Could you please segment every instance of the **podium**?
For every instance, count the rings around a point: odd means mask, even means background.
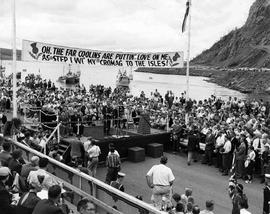
[[[140,115],[138,130],[137,132],[140,134],[146,135],[151,133],[150,128],[151,124],[150,126],[150,118],[149,114],[145,113]]]

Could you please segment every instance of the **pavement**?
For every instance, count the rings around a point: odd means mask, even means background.
[[[199,162],[193,163],[188,167],[186,162],[187,158],[184,153],[174,154],[164,153],[168,158],[168,162],[167,166],[171,168],[176,179],[173,185],[173,192],[183,194],[186,187],[192,187],[193,191],[193,196],[196,204],[200,206],[201,210],[205,208],[205,200],[214,200],[215,204],[214,213],[219,214],[227,214],[231,213],[232,207],[232,203],[227,190],[229,176],[222,176],[215,167],[211,166],[203,165]],[[121,166],[122,172],[127,173],[123,183],[125,187],[125,192],[133,196],[142,195],[145,202],[150,203],[151,190],[147,185],[145,176],[148,170],[155,164],[159,164],[159,158],[154,159],[147,156],[145,162],[133,163],[128,161],[124,161]],[[263,201],[263,185],[259,183],[259,179],[255,179],[253,183],[249,184],[245,184],[245,181],[238,181],[244,185],[244,191],[248,197],[249,205],[249,211],[253,214],[262,213]],[[105,180],[106,171],[106,167],[99,167],[97,171],[97,178],[103,181]]]

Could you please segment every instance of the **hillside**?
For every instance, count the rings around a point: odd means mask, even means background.
[[[256,0],[250,8],[249,15],[244,25],[240,29],[236,29],[232,31],[228,34],[223,37],[210,48],[204,51],[199,55],[192,60],[191,63],[196,64],[212,66],[231,67],[270,67],[270,0]]]

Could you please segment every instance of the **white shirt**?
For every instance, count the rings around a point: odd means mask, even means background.
[[[253,144],[252,144],[254,148],[254,150],[258,150],[258,151],[262,149],[263,145],[263,144],[260,139],[261,138],[257,138],[253,140]],[[259,145],[260,143],[260,147],[259,149]]]
[[[120,156],[117,150],[115,150],[114,153],[115,154],[120,157]],[[110,151],[108,154],[108,157],[111,153]]]
[[[156,185],[160,185],[169,186],[170,184],[170,182],[174,181],[175,178],[170,168],[166,166],[163,164],[158,164],[160,165],[155,165],[147,172],[147,176],[152,176],[153,178],[153,184]]]
[[[83,143],[84,149],[87,153],[91,144],[91,142],[92,141],[88,140]]]
[[[240,214],[251,214],[251,212],[250,212],[245,209],[241,209],[240,212]]]
[[[215,214],[211,211],[205,210],[203,210],[199,212],[201,213],[199,214]]]
[[[216,144],[218,147],[224,145],[225,139],[225,134],[223,134],[216,139]]]
[[[99,146],[94,145],[91,147],[90,148],[88,151],[89,156],[90,158],[97,157],[99,156],[101,152]]]
[[[27,179],[28,183],[33,183],[38,184],[36,185],[43,187],[41,188],[50,189],[48,188],[54,185],[58,185],[58,182],[52,177],[43,169],[39,169],[35,171],[31,171]],[[42,183],[40,184],[38,177],[39,176],[44,176],[44,179]]]
[[[231,150],[231,141],[227,140],[224,145],[223,147],[224,149],[224,153],[229,153]]]

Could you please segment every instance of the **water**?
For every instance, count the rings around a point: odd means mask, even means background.
[[[177,75],[166,75],[145,73],[137,72],[133,72],[133,81],[131,81],[130,88],[132,94],[136,96],[140,95],[141,91],[145,92],[146,96],[150,96],[150,93],[155,91],[156,88],[163,96],[168,90],[172,90],[175,96],[180,96],[180,94],[186,90],[186,77]],[[100,84],[114,88],[116,83],[116,77],[119,69],[118,67],[96,66],[81,66],[79,67],[75,65],[71,70],[77,71],[79,68],[81,71],[80,83],[85,85],[87,89],[90,84]],[[230,96],[235,96],[239,98],[246,98],[246,95],[242,94],[239,92],[219,86],[213,83],[206,82],[206,77],[193,77],[191,76],[189,81],[190,83],[190,97],[193,99],[199,100],[207,98],[214,94],[218,97],[227,98]],[[39,63],[17,62],[17,72],[27,68],[27,72],[22,72],[22,79],[29,73],[40,74],[43,79],[50,79],[58,86],[64,87],[66,86],[56,81],[63,74],[63,70],[68,71],[68,66],[61,64]],[[4,61],[2,65],[6,67],[6,73],[7,75],[11,73],[11,69],[12,61]],[[131,68],[126,68],[128,74]]]

